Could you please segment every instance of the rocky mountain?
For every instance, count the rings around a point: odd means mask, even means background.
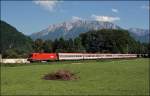
[[[89,32],[87,31],[93,30],[110,29],[124,29],[119,26],[113,23],[107,22],[92,21],[84,20],[75,20],[77,21],[72,20],[72,21],[60,23],[61,24],[55,24],[51,25],[47,28],[39,32],[34,33],[30,35],[33,40],[34,38],[34,40],[38,38],[45,39],[43,40],[49,39],[53,40],[57,38],[64,37],[66,39],[70,38],[74,38],[78,36],[79,36],[80,33]],[[140,29],[136,28],[130,28],[129,30],[132,37],[133,37],[137,40],[140,40],[142,42],[148,42],[147,36],[149,36],[146,34],[149,34],[149,30]]]
[[[63,23],[51,25],[47,28],[39,32],[31,34],[31,38],[34,39],[40,38],[43,39],[49,39],[53,40],[57,38],[64,37],[66,39],[70,38],[74,38],[78,36],[79,36],[80,33],[82,33],[86,32],[90,30],[94,30],[107,29],[120,29],[120,27],[112,23],[106,22],[90,21],[80,20],[76,20],[78,21],[63,22]]]

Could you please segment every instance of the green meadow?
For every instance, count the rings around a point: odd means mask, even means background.
[[[42,63],[22,64],[11,64],[1,65],[1,95],[139,95],[141,96],[146,95],[150,95],[149,92],[149,59],[139,58],[141,59],[129,59],[101,60],[97,60],[75,61],[58,61],[46,63]],[[42,79],[45,74],[53,72],[60,69],[66,69],[76,73],[77,76],[80,77],[78,80],[64,81],[58,80],[46,80]]]

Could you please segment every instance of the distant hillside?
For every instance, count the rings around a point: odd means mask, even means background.
[[[51,39],[49,40],[53,40],[57,38],[57,39],[61,37],[64,37],[65,39],[78,37],[81,33],[83,33],[93,30],[110,29],[124,29],[119,26],[113,23],[109,22],[90,21],[88,20],[75,20],[77,21],[62,22],[64,23],[50,25],[49,27],[39,32],[34,33],[30,35],[33,40],[34,38],[34,40],[38,38],[40,38],[44,40]],[[126,29],[124,30],[128,30],[131,36],[138,41],[143,42],[147,42],[149,41],[148,37],[149,39],[149,30],[136,28],[129,28],[131,29]]]
[[[130,34],[134,39],[135,37],[135,40],[142,42],[149,43],[149,38],[150,34],[149,30],[145,29],[135,28],[130,28],[129,30]]]
[[[30,52],[32,49],[32,44],[31,46],[32,40],[31,38],[26,36],[20,32],[15,28],[9,24],[3,21],[0,21],[1,27],[0,26],[1,43],[0,41],[1,47],[0,47],[2,55],[5,56],[7,54],[11,53],[15,56],[13,57],[17,56],[22,55],[27,55],[26,53]]]

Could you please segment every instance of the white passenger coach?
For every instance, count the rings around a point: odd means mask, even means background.
[[[59,60],[77,60],[92,59],[108,59],[111,58],[109,59],[114,58],[136,58],[137,56],[137,54],[100,54],[86,53],[58,53],[58,56]]]

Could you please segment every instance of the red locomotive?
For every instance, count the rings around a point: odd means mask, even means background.
[[[44,61],[57,60],[58,58],[57,54],[55,53],[34,53],[30,54],[30,55],[28,59],[28,61],[32,62],[37,61]]]

